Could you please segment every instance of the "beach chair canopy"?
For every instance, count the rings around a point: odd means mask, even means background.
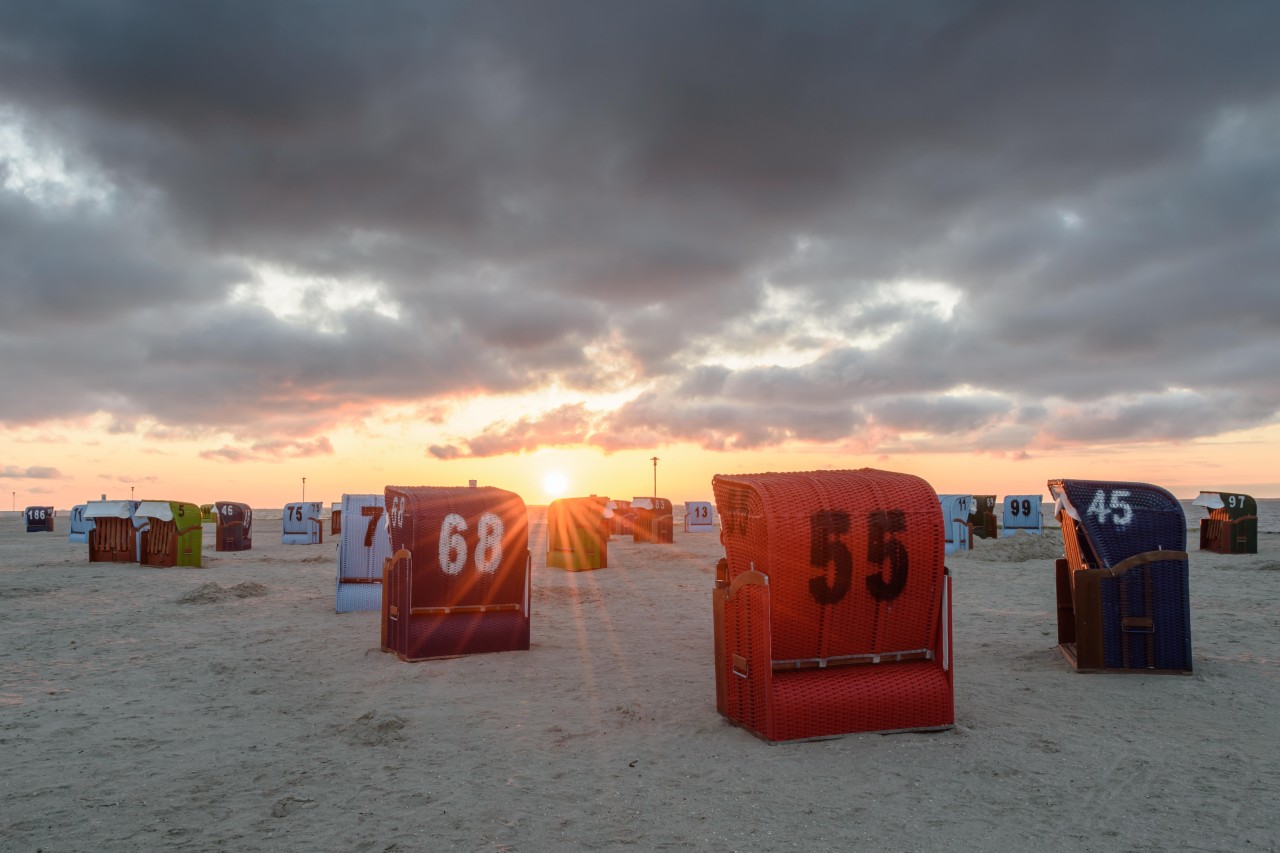
[[[387,486],[384,495],[392,557],[384,569],[383,610],[383,648],[407,660],[529,648],[530,569],[527,508],[518,494],[492,487],[413,487]]]
[[[715,532],[714,522],[715,514],[711,503],[703,501],[690,501],[685,503],[684,528],[686,532]]]
[[[1257,541],[1258,511],[1256,500],[1251,496],[1235,492],[1201,491],[1192,504],[1209,510],[1208,516],[1200,520],[1200,549],[1228,554],[1237,553],[1257,553]]]
[[[391,554],[383,494],[344,494],[334,513],[341,513],[348,521],[338,532],[337,582],[335,612],[378,611],[382,605],[382,577],[384,564]]]
[[[1019,532],[1038,534],[1043,533],[1043,525],[1041,503],[1041,494],[1033,495],[1006,495],[1003,502],[1001,516],[1003,536],[1011,536]]]
[[[101,500],[87,502],[84,514],[85,518],[93,519],[108,518],[124,518],[131,519],[135,516],[134,509],[139,502],[126,500]]]
[[[717,476],[712,480],[726,558],[717,576],[717,702],[726,716],[771,741],[818,737],[850,732],[941,727],[953,723],[949,630],[949,582],[943,562],[944,545],[938,497],[926,482],[910,475],[866,470]]]
[[[1057,518],[1062,525],[1065,556],[1056,566],[1060,647],[1076,668],[1092,670],[1191,672],[1189,588],[1185,516],[1180,504],[1168,491],[1147,483],[1060,479],[1047,482]]]
[[[607,497],[591,496],[555,500],[547,507],[547,545],[546,566],[578,571],[608,568],[608,541],[612,527],[612,511]]]

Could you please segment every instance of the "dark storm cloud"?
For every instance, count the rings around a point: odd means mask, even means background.
[[[1280,57],[1275,4],[1133,3],[542,3],[0,2],[0,122],[8,115],[37,149],[110,187],[108,198],[52,207],[28,191],[31,171],[0,147],[0,358],[42,365],[40,383],[9,373],[0,382],[7,425],[108,411],[120,428],[175,435],[226,429],[250,444],[209,451],[227,458],[251,452],[253,436],[305,443],[382,405],[559,386],[584,393],[636,386],[637,396],[613,413],[577,408],[523,414],[428,452],[438,456],[515,452],[544,442],[622,447],[685,439],[710,447],[758,447],[790,440],[895,442],[895,434],[927,432],[994,450],[1019,450],[1029,442],[1180,439],[1276,421],[1280,400],[1271,367],[1280,361]],[[279,317],[250,302],[227,302],[265,266],[313,279],[371,283],[391,310],[322,308],[324,288],[309,292],[310,319]]]

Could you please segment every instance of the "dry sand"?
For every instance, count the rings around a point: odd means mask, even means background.
[[[274,523],[261,518],[252,552],[216,554],[206,525],[204,569],[154,569],[87,562],[87,546],[67,543],[64,532],[27,535],[12,517],[0,522],[0,850],[226,850],[371,851],[741,850],[1276,850],[1280,833],[1280,535],[1263,534],[1256,557],[1191,553],[1194,676],[1079,675],[1056,652],[1052,560],[1061,550],[1058,535],[978,542],[973,552],[948,559],[955,578],[956,718],[954,730],[933,734],[858,735],[818,742],[769,745],[724,721],[714,710],[709,600],[712,567],[721,550],[716,535],[678,533],[673,547],[612,541],[609,570],[578,574],[545,568],[543,510],[533,509],[534,619],[531,651],[408,664],[380,651],[378,613],[334,614],[335,544],[283,546]]]

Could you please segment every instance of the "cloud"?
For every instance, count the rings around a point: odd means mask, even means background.
[[[38,480],[63,479],[63,475],[57,468],[45,466],[31,466],[23,467],[9,464],[0,467],[0,479],[31,479]]]
[[[462,441],[459,445],[431,446],[428,451],[433,457],[444,460],[465,456],[484,457],[531,451],[545,445],[560,446],[581,445],[587,443],[594,419],[583,404],[568,404],[536,416],[520,418],[514,421],[498,421],[486,426],[476,437]]]
[[[245,462],[333,452],[324,435],[362,425],[386,409],[562,390],[576,405],[516,413],[471,435],[427,444],[433,458],[525,452],[543,444],[621,449],[687,440],[716,451],[809,442],[856,448],[949,447],[1022,455],[1056,443],[1186,440],[1280,420],[1273,365],[1280,362],[1280,194],[1280,55],[1272,44],[1280,13],[1271,3],[1235,3],[1229,16],[1200,3],[1136,4],[879,4],[593,3],[343,6],[305,15],[284,4],[115,2],[80,6],[5,5],[0,19],[0,359],[24,367],[0,377],[0,425],[17,427],[111,414],[105,431],[168,440],[227,433],[234,439],[204,458]]]
[[[327,437],[321,436],[311,440],[287,440],[277,439],[260,441],[244,448],[228,446],[201,452],[200,457],[205,459],[235,463],[268,461],[277,462],[286,459],[304,458],[327,455],[331,455],[336,451]]]

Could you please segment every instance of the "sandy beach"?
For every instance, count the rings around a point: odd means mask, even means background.
[[[1276,850],[1280,836],[1280,533],[1262,533],[1257,556],[1201,553],[1190,535],[1194,676],[1086,675],[1074,673],[1055,648],[1053,558],[1061,553],[1061,534],[977,542],[973,551],[953,556],[957,725],[943,733],[852,736],[772,746],[729,724],[715,712],[710,603],[713,565],[722,551],[717,535],[676,533],[675,545],[645,545],[613,538],[608,570],[575,574],[545,567],[545,509],[530,508],[534,599],[532,650],[409,664],[379,650],[379,613],[334,614],[335,539],[309,546],[279,544],[279,521],[259,516],[251,552],[216,553],[206,524],[203,569],[157,569],[87,562],[87,545],[66,542],[65,518],[53,534],[26,534],[17,518],[0,519],[0,849],[17,851],[252,850],[344,851],[771,850]]]

